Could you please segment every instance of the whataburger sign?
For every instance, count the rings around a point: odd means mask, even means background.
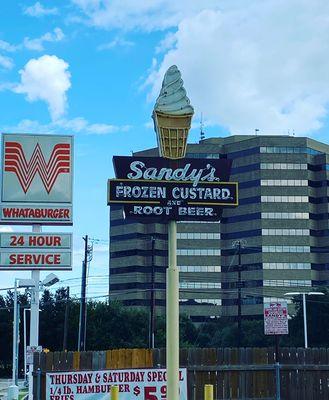
[[[2,134],[2,161],[0,219],[0,224],[21,225],[72,225],[72,192],[73,170],[73,136],[18,134]],[[72,269],[72,239],[71,234],[59,233],[27,233],[26,232],[0,233],[0,270],[63,270]]]
[[[72,212],[73,136],[46,135],[2,134],[2,178],[0,220],[2,224],[27,224],[72,225]]]
[[[172,160],[156,157],[114,157],[113,161],[117,179],[109,179],[108,184],[108,204],[123,204],[126,217],[151,217],[164,220],[219,220],[223,206],[238,206],[238,187],[236,182],[228,182],[231,168],[231,161],[226,159],[186,159]]]

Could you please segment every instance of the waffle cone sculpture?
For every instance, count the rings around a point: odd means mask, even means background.
[[[154,124],[161,156],[172,159],[184,158],[186,153],[187,140],[188,134],[191,126],[191,122],[194,111],[186,94],[180,72],[175,64],[169,68],[164,77],[160,94],[156,102],[153,113]]]

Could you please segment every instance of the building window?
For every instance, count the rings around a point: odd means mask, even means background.
[[[311,269],[311,263],[298,263],[278,262],[275,262],[271,263],[263,263],[263,269],[276,270],[302,270],[307,270]]]
[[[265,202],[284,203],[307,203],[308,201],[308,196],[261,196],[261,202]]]
[[[183,289],[220,289],[221,287],[221,283],[219,282],[195,282],[187,281],[184,281],[180,282],[180,288]]]
[[[260,166],[261,169],[268,170],[307,170],[307,164],[305,163],[261,163]]]
[[[262,246],[262,250],[263,252],[267,252],[274,253],[274,252],[281,253],[309,253],[310,251],[310,246]]]
[[[264,303],[279,303],[286,302],[288,304],[292,304],[292,299],[286,298],[270,297],[264,297]]]
[[[262,235],[267,236],[309,236],[310,232],[309,229],[262,229]]]
[[[177,235],[177,239],[220,239],[220,233],[204,233],[196,232],[190,233],[182,232],[178,232]]]
[[[277,146],[271,147],[267,146],[269,147],[260,147],[260,153],[277,154],[307,154],[311,155],[324,154],[321,152],[311,148],[301,147],[293,147]]]
[[[220,255],[220,249],[213,249],[209,248],[211,249],[177,249],[177,255],[182,256],[207,256]]]
[[[265,180],[261,180],[261,186],[308,186],[308,180],[286,179],[274,179],[276,180],[270,179],[263,179]]]
[[[179,300],[181,301],[192,302],[194,302],[202,304],[221,305],[222,303],[221,299],[191,299],[183,298]]]
[[[209,265],[205,266],[179,266],[180,273],[181,272],[192,272],[190,273],[199,272],[221,272],[221,266]]]
[[[283,280],[279,279],[277,280],[264,280],[263,283],[264,286],[308,286],[312,286],[312,281],[310,280]]]
[[[299,213],[294,212],[290,213],[284,212],[262,212],[261,215],[262,219],[309,219],[309,213]]]

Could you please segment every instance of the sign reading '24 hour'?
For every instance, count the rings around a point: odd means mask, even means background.
[[[113,161],[117,179],[108,180],[108,204],[124,204],[125,215],[129,217],[151,217],[164,220],[219,220],[223,207],[238,205],[238,190],[237,183],[228,181],[230,173],[231,161],[226,159],[187,159],[171,160],[155,157],[114,157]]]

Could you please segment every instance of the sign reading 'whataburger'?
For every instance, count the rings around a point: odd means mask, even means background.
[[[3,134],[2,145],[2,178],[0,219],[2,224],[29,224],[34,223],[39,224],[64,225],[62,224],[72,225],[72,187],[73,165],[73,140],[72,136],[44,135]]]

